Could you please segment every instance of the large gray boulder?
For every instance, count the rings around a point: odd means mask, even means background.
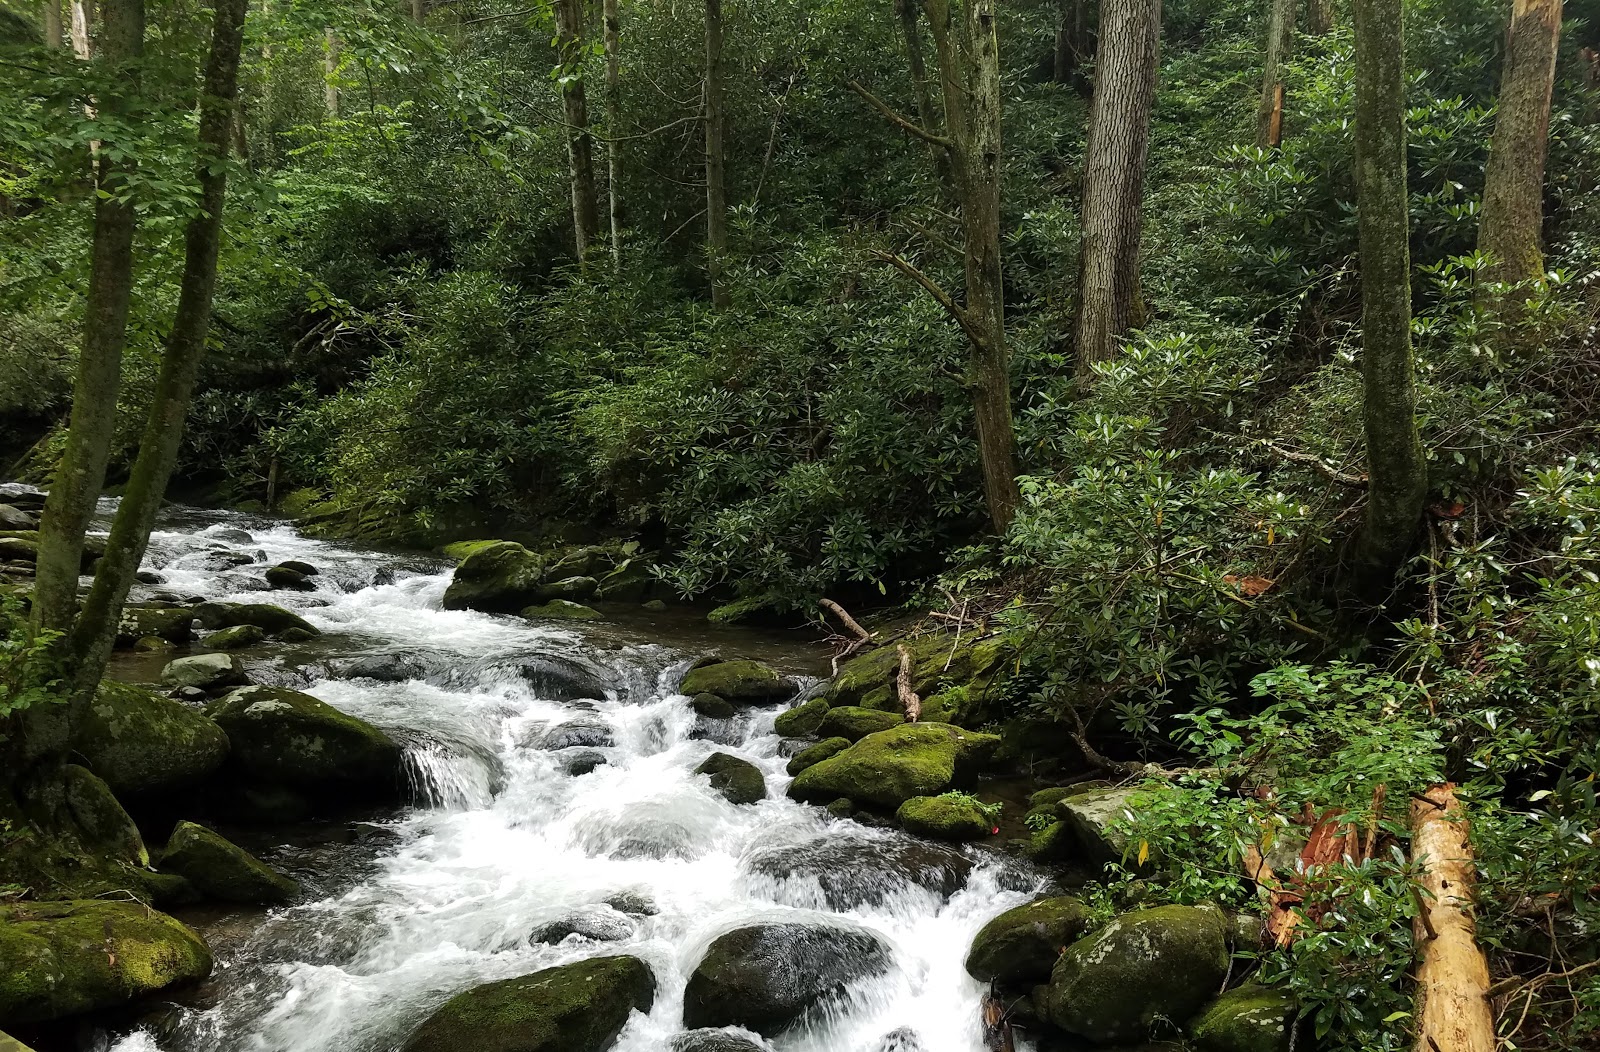
[[[163,685],[175,688],[191,687],[207,691],[230,687],[247,685],[250,681],[238,658],[227,654],[216,653],[196,655],[174,659],[163,668],[160,677]]]
[[[892,962],[889,949],[876,935],[861,929],[825,923],[791,922],[760,924],[732,931],[714,940],[687,983],[683,1018],[688,1028],[744,1026],[764,1034],[775,1034],[799,1020],[808,1010],[843,994],[851,984],[886,971]]]
[[[544,565],[541,559],[520,544],[504,541],[478,547],[462,561],[455,571],[443,600],[444,609],[470,609],[495,612],[514,612],[539,600],[540,585],[544,577]]]
[[[226,733],[232,745],[232,760],[247,776],[263,781],[299,787],[348,786],[392,796],[399,788],[401,748],[382,731],[311,696],[285,688],[254,686],[237,689],[208,708],[208,713]]]

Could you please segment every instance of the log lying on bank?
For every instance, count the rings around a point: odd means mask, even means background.
[[[1421,868],[1419,912],[1414,935],[1422,956],[1417,976],[1417,1052],[1493,1052],[1497,1044],[1489,995],[1488,964],[1476,941],[1472,894],[1475,870],[1467,823],[1461,814],[1452,783],[1442,783],[1413,799],[1411,807],[1412,858]]]

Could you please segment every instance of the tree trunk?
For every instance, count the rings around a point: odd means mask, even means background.
[[[340,112],[340,96],[337,81],[337,73],[340,62],[340,44],[335,28],[327,27],[324,33],[324,48],[323,65],[325,82],[324,87],[324,96],[325,112],[329,118],[338,119]]]
[[[1476,941],[1472,891],[1476,876],[1467,823],[1460,813],[1453,786],[1448,783],[1434,786],[1411,803],[1412,859],[1421,867],[1419,911],[1413,936],[1422,956],[1417,975],[1416,1052],[1494,1052],[1497,1043],[1489,997],[1489,975],[1486,960]]]
[[[1426,494],[1426,468],[1416,422],[1410,325],[1411,321],[1403,52],[1402,0],[1354,0],[1355,58],[1355,149],[1362,304],[1364,416],[1369,482],[1362,557],[1375,580],[1392,575],[1401,565],[1416,536]]]
[[[420,25],[425,24],[427,9],[427,0],[411,0],[410,8],[413,21]]]
[[[623,132],[620,81],[620,21],[619,0],[603,0],[602,11],[605,60],[605,97],[606,127],[609,140],[607,147],[608,216],[611,257],[614,271],[620,274],[622,262],[621,248],[622,234],[622,145],[620,141]]]
[[[1257,146],[1264,148],[1277,148],[1281,143],[1285,90],[1282,78],[1282,66],[1291,56],[1295,29],[1296,0],[1271,0],[1271,9],[1266,46],[1262,88],[1258,111]]]
[[[1150,117],[1154,96],[1161,12],[1159,0],[1104,0],[1101,6],[1096,59],[1096,74],[1084,168],[1078,308],[1074,328],[1079,377],[1088,380],[1095,364],[1113,358],[1117,337],[1143,321],[1139,282],[1139,256],[1142,225],[1142,197]]]
[[[70,9],[70,38],[73,50],[77,58],[85,61],[91,58],[94,45],[95,8],[93,0],[71,0]]]
[[[1084,16],[1085,0],[1058,0],[1058,20],[1053,49],[1052,64],[1052,79],[1058,83],[1071,83],[1079,71],[1085,35]]]
[[[1478,248],[1494,259],[1479,277],[1486,282],[1536,281],[1544,274],[1540,242],[1550,112],[1563,5],[1561,0],[1513,0],[1498,110],[1486,169]]]
[[[61,0],[44,0],[42,14],[44,44],[51,49],[58,49],[64,46],[65,37],[62,13]]]
[[[944,125],[936,108],[923,52],[923,44],[919,27],[919,11],[913,0],[895,0],[895,8],[899,21],[915,98],[918,119],[921,127],[938,135]],[[930,144],[930,151],[940,183],[948,190],[954,193],[955,177],[951,167],[952,160],[947,150],[935,144]]]
[[[1320,36],[1326,34],[1332,28],[1333,20],[1332,0],[1307,0],[1307,30],[1310,34]]]
[[[586,263],[599,229],[597,194],[593,168],[592,139],[588,125],[586,94],[582,75],[582,0],[554,0],[560,53],[562,81],[561,88],[565,117],[575,245],[580,266]]]
[[[731,301],[724,277],[724,266],[727,247],[727,215],[724,164],[724,120],[722,69],[722,0],[705,0],[705,74],[703,115],[704,123],[707,227],[706,247],[708,276],[713,306],[719,310],[726,309]]]
[[[140,448],[91,589],[72,633],[74,701],[86,701],[103,675],[125,599],[141,560],[174,465],[199,366],[204,355],[215,287],[226,191],[227,167],[247,0],[216,0],[211,44],[201,93],[196,181],[200,189],[200,211],[189,220],[185,234],[185,256],[178,301]]]

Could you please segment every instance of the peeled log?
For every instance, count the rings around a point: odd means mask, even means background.
[[[1452,783],[1442,783],[1413,799],[1411,807],[1412,859],[1421,867],[1419,913],[1414,935],[1422,955],[1417,977],[1417,1052],[1494,1052],[1496,1042],[1492,1012],[1488,998],[1489,978],[1486,960],[1476,941],[1472,897],[1475,869],[1466,820],[1462,817]]]

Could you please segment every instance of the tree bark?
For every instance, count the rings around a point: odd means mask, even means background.
[[[427,11],[427,0],[411,0],[410,8],[413,21],[420,25],[425,24]]]
[[[1307,32],[1313,35],[1321,36],[1327,33],[1332,28],[1333,22],[1332,0],[1307,0]]]
[[[58,49],[64,46],[65,38],[61,0],[44,0],[42,7],[43,36],[46,47],[53,49]]]
[[[1355,50],[1355,149],[1362,303],[1364,418],[1369,480],[1362,557],[1375,580],[1393,575],[1409,552],[1421,518],[1426,492],[1426,468],[1415,416],[1414,369],[1410,336],[1411,312],[1401,0],[1354,0]]]
[[[1479,277],[1487,282],[1537,281],[1543,275],[1543,261],[1540,245],[1550,112],[1563,7],[1562,0],[1513,0],[1498,108],[1486,169],[1478,249],[1494,258]]]
[[[78,59],[86,61],[91,58],[94,47],[95,19],[96,14],[94,0],[70,0],[70,38],[73,50]]]
[[[340,114],[340,95],[336,77],[340,61],[340,43],[334,27],[327,27],[324,32],[324,54],[323,59],[324,81],[324,102],[326,115],[330,118],[337,119]]]
[[[1283,111],[1285,92],[1282,76],[1282,67],[1292,53],[1295,28],[1296,0],[1272,0],[1265,54],[1263,80],[1258,112],[1257,146],[1264,148],[1276,148],[1281,144]]]
[[[599,230],[597,193],[593,168],[593,142],[588,125],[586,93],[582,76],[582,0],[554,0],[561,63],[561,88],[565,117],[575,245],[580,266],[586,263]]]
[[[1494,1052],[1497,1043],[1489,997],[1489,975],[1486,960],[1476,941],[1472,891],[1476,878],[1467,822],[1461,815],[1452,784],[1435,785],[1411,804],[1412,858],[1421,868],[1419,910],[1414,936],[1422,956],[1417,975],[1416,1052]]]
[[[201,93],[196,181],[200,189],[200,211],[189,220],[185,232],[185,255],[178,300],[139,452],[112,526],[107,546],[72,634],[74,702],[86,702],[104,673],[123,605],[142,558],[174,466],[199,367],[204,355],[215,287],[226,192],[227,164],[238,85],[241,47],[248,0],[216,0],[212,37]]]
[[[1096,59],[1096,74],[1084,168],[1078,305],[1074,326],[1078,373],[1084,381],[1092,376],[1093,365],[1113,358],[1116,340],[1129,328],[1142,323],[1143,307],[1140,293],[1139,270],[1143,188],[1150,116],[1154,98],[1161,12],[1160,0],[1104,0],[1101,6]]]
[[[936,107],[923,51],[923,43],[919,27],[920,11],[913,0],[895,0],[895,8],[900,24],[902,41],[905,48],[908,68],[912,82],[918,122],[922,128],[936,135],[941,134],[943,122]],[[952,161],[947,149],[931,142],[929,146],[937,176],[947,192],[954,193],[956,182],[951,166]]]
[[[619,0],[602,0],[603,42],[605,57],[605,107],[608,138],[607,151],[608,216],[611,258],[614,272],[620,273],[622,262],[621,248],[623,216],[622,193],[623,164],[621,139],[623,132],[620,81],[620,19]]]
[[[1078,73],[1081,66],[1081,55],[1085,40],[1085,0],[1058,0],[1058,19],[1052,54],[1052,79],[1058,83],[1071,83]]]
[[[727,245],[727,214],[724,163],[724,114],[722,72],[723,25],[721,0],[705,0],[705,73],[703,115],[704,124],[707,228],[706,247],[708,276],[713,306],[719,310],[726,309],[732,301],[723,275]]]

